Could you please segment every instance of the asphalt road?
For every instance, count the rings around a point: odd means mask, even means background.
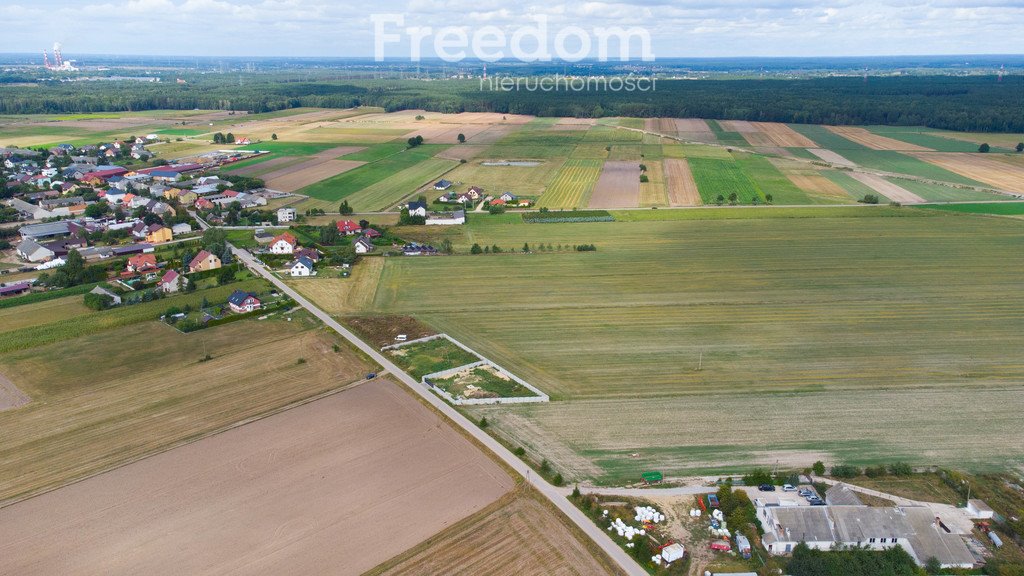
[[[514,469],[570,519],[599,546],[629,575],[643,576],[647,574],[628,554],[566,498],[567,489],[556,487],[547,482],[510,451],[479,428],[471,421],[404,372],[376,349],[362,341],[357,336],[275,276],[247,251],[231,246],[236,257],[252,270],[272,283],[279,289],[379,364],[397,380],[408,387],[503,460],[510,468]]]

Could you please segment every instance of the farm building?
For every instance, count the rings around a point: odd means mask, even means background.
[[[12,296],[22,294],[29,291],[31,289],[32,283],[27,281],[23,281],[2,286],[0,286],[0,297]]]
[[[994,517],[994,512],[992,508],[988,506],[985,502],[979,499],[970,499],[967,504],[967,511],[971,516],[972,518],[981,519],[990,519]]]
[[[16,250],[19,257],[29,262],[43,262],[51,259],[56,255],[53,251],[39,244],[31,238],[27,238],[17,245]]]
[[[758,516],[765,529],[763,542],[768,552],[774,555],[790,554],[797,544],[803,542],[813,549],[828,550],[837,545],[867,547],[876,551],[901,545],[921,566],[931,557],[937,558],[944,568],[972,568],[975,560],[960,535],[946,532],[937,526],[934,514],[929,508],[912,506],[888,508],[870,507],[862,505],[841,505],[837,506],[766,506],[758,508]]]
[[[90,293],[95,294],[106,296],[110,298],[113,305],[119,305],[123,302],[120,296],[100,286],[97,286],[91,290]]]
[[[841,483],[832,486],[825,491],[825,500],[828,505],[832,506],[849,505],[854,506],[864,504],[854,491],[850,489],[847,485]]]

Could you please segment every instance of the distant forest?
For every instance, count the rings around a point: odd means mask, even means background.
[[[299,107],[347,108],[360,105],[379,106],[391,111],[418,108],[442,112],[489,112],[578,117],[622,116],[639,117],[684,117],[845,125],[908,125],[962,131],[997,132],[1024,132],[1024,76],[1007,76],[1000,82],[993,76],[908,76],[857,78],[845,77],[798,80],[659,80],[654,92],[506,92],[481,90],[479,80],[446,80],[442,81],[326,79],[308,82],[293,74],[258,74],[248,76],[208,75],[189,78],[188,84],[176,84],[173,78],[160,83],[120,82],[53,82],[30,86],[0,82],[0,114],[111,112],[163,109],[235,109],[259,113]]]

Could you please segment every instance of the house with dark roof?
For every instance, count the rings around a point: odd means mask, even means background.
[[[306,277],[312,275],[314,271],[314,264],[310,259],[304,256],[301,256],[290,264],[289,274],[293,277]]]
[[[236,313],[246,313],[255,311],[261,309],[261,302],[255,293],[236,290],[228,297],[228,303],[231,310]]]
[[[357,254],[365,254],[373,251],[375,248],[371,241],[365,236],[361,236],[353,242],[354,249]]]
[[[446,190],[454,184],[450,180],[442,179],[434,184],[434,189],[441,191]]]
[[[407,209],[409,217],[414,217],[418,216],[422,217],[426,217],[427,213],[427,206],[426,202],[417,201],[413,201],[408,203]]]

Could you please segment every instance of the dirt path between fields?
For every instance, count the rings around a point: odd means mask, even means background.
[[[0,411],[18,408],[31,402],[31,398],[26,394],[20,390],[6,377],[0,374]]]

